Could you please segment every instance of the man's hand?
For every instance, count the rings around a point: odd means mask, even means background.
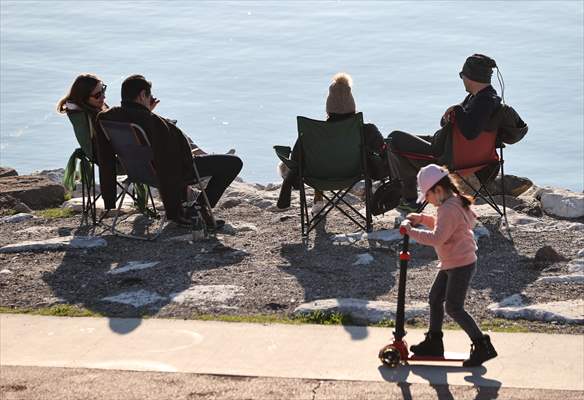
[[[447,109],[442,117],[442,119],[446,122],[450,122],[449,119],[450,119],[450,115],[453,110],[455,106],[451,106]]]
[[[152,111],[154,110],[154,109],[160,101],[160,100],[152,96],[151,95],[149,108],[151,112]]]
[[[203,150],[198,147],[191,149],[192,156],[199,156],[207,154]]]

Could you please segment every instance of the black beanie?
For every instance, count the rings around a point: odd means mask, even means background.
[[[497,67],[495,60],[487,56],[480,54],[475,54],[467,58],[460,73],[469,79],[477,82],[484,83],[491,83],[492,69]]]

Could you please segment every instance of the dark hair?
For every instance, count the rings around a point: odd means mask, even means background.
[[[429,189],[430,190],[434,191],[437,186],[441,186],[444,190],[455,193],[462,201],[462,206],[466,209],[468,209],[470,205],[474,202],[473,198],[463,193],[459,186],[457,179],[453,175],[448,175],[444,177]]]
[[[124,80],[121,87],[121,97],[122,101],[130,101],[135,99],[138,97],[142,90],[146,90],[149,94],[152,86],[151,82],[147,81],[144,76],[140,75],[132,75]]]
[[[66,113],[65,102],[71,102],[76,104],[76,105],[93,114],[102,110],[96,110],[87,103],[87,100],[96,86],[102,80],[92,74],[81,74],[76,78],[71,87],[68,94],[61,98],[58,102],[56,107],[57,113]]]

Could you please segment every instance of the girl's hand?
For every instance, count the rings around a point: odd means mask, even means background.
[[[412,226],[413,225],[417,225],[421,223],[422,219],[422,215],[417,213],[409,213],[406,217],[407,220],[411,221]]]
[[[411,223],[409,219],[405,219],[400,225],[400,233],[404,234],[403,233],[404,230],[407,234],[409,234],[412,228]]]

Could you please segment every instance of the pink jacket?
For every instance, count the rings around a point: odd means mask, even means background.
[[[445,270],[468,265],[477,260],[476,252],[477,248],[473,233],[473,228],[476,222],[476,216],[472,210],[463,208],[461,199],[458,196],[454,195],[438,207],[437,217],[423,214],[421,223],[426,226],[431,230],[412,228],[409,233],[411,238],[422,244],[429,245],[434,247],[440,261],[439,268]]]

